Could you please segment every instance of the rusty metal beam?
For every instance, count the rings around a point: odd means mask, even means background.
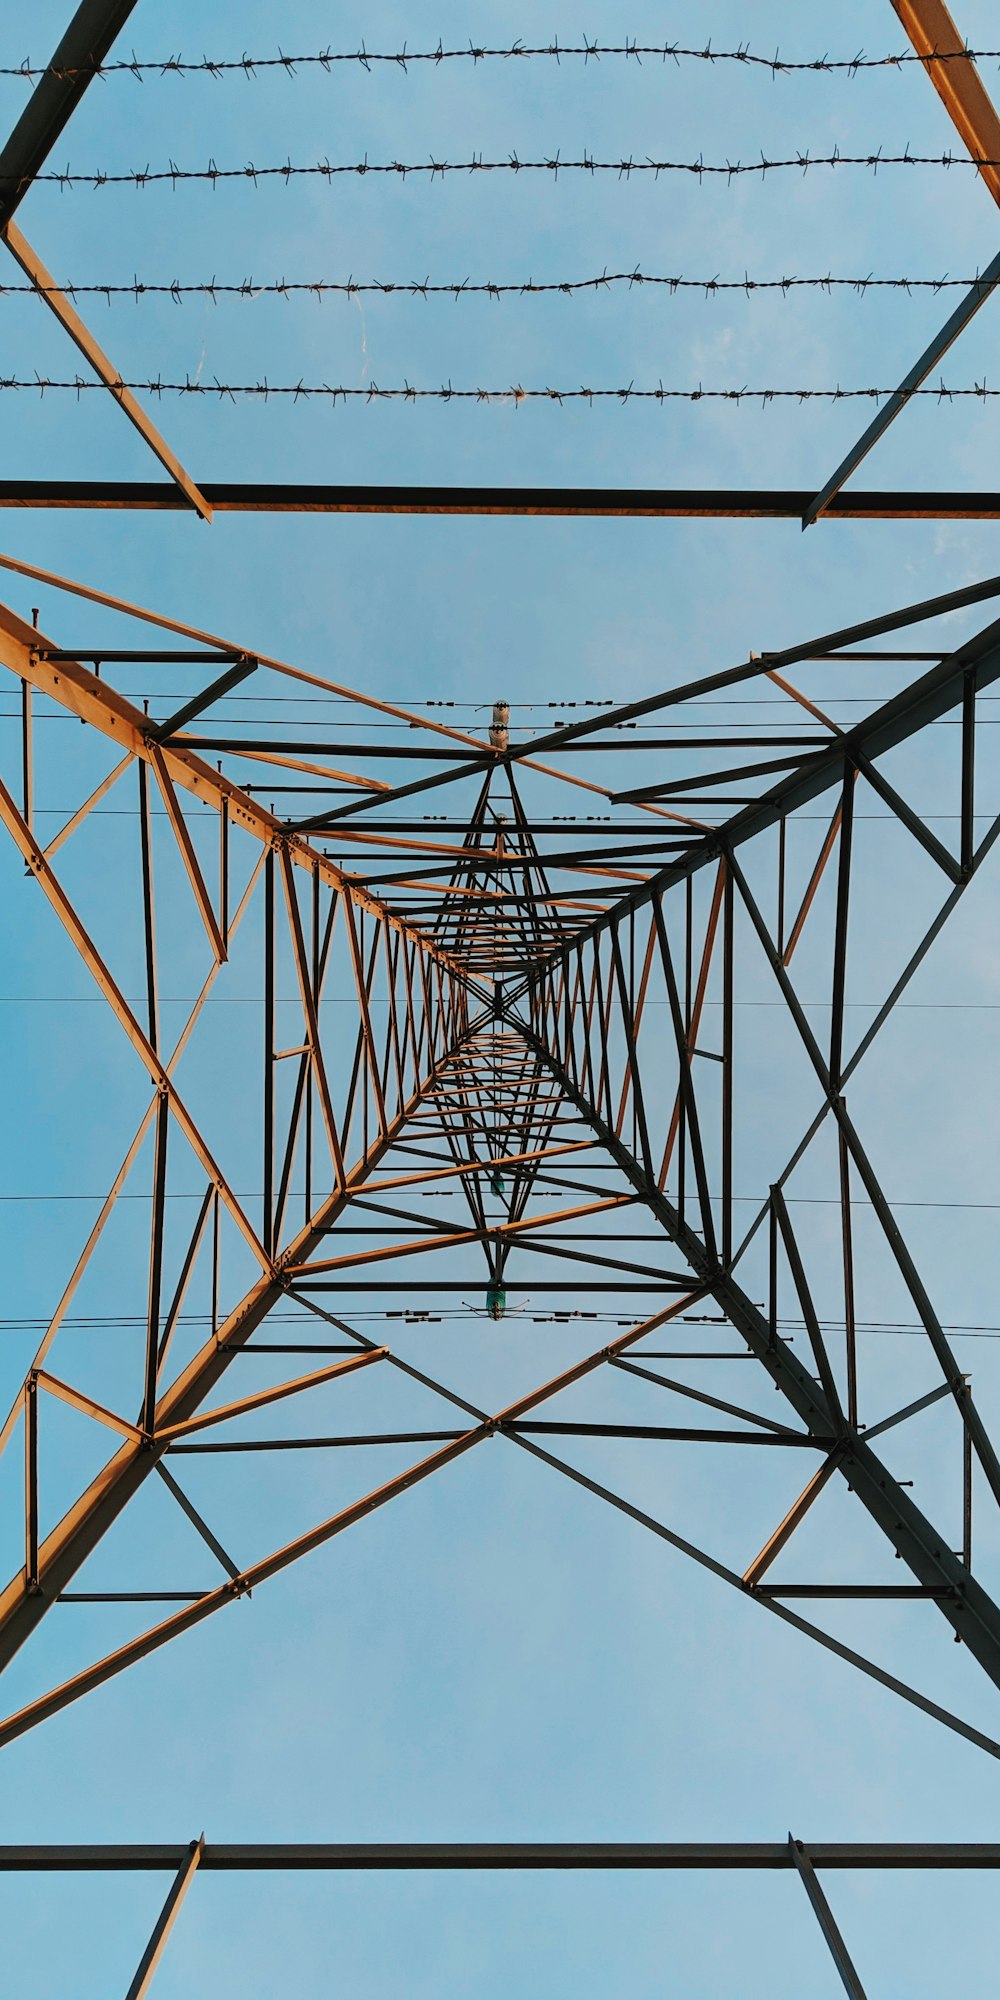
[[[189,1363],[156,1405],[154,1441],[145,1448],[138,1435],[124,1444],[39,1546],[37,1585],[29,1591],[23,1568],[0,1593],[0,1668],[8,1663],[150,1473],[178,1428],[197,1413],[238,1352],[287,1291],[288,1280],[283,1269],[265,1273]],[[437,1071],[432,1071],[401,1112],[347,1176],[345,1186],[326,1198],[289,1247],[285,1263],[305,1260],[323,1243],[335,1219],[398,1137],[413,1111],[432,1090]]]
[[[14,1740],[41,1721],[243,1595],[414,1486],[531,1409],[582,1378],[682,1311],[696,1294],[690,1293],[509,1406],[491,1418],[395,1356],[395,1365],[462,1408],[474,1420],[471,1427],[448,1438],[439,1449],[241,1573],[237,1579],[205,1593],[155,1626],[0,1723],[0,1744]],[[0,1599],[0,1613],[7,1601],[29,1617],[29,1630],[43,1613],[44,1580],[32,1598],[25,1599],[23,1570]],[[228,1358],[221,1344],[207,1347],[170,1394],[177,1401],[177,1392],[207,1356],[218,1374]],[[230,1318],[236,1345],[247,1337],[247,1300]],[[131,1469],[133,1484],[157,1463],[156,1455],[147,1451],[144,1465],[134,1458]],[[107,1482],[106,1475],[124,1459],[121,1453],[73,1511],[75,1515]],[[309,1229],[317,1236],[329,1225],[329,1217],[316,1219]],[[91,1548],[111,1522],[106,1517],[90,1538]],[[41,1571],[54,1538],[50,1537],[41,1551]],[[125,1493],[110,1515],[111,1520],[129,1495]],[[4,1656],[0,1616],[0,1660]],[[379,1141],[375,1151],[383,1151],[385,1141]],[[67,1516],[56,1537],[72,1518]]]
[[[151,1983],[181,1905],[201,1860],[204,1848],[203,1833],[191,1846],[180,1864],[135,1975],[129,1987],[125,2000],[144,2000],[150,1989]]]
[[[0,155],[0,231],[18,265],[163,466],[183,498],[205,521],[212,521],[212,509],[94,337],[13,220],[14,214],[93,78],[96,70],[134,9],[135,0],[82,0]]]
[[[973,160],[981,162],[980,175],[997,204],[1000,200],[1000,119],[974,62],[944,0],[890,0],[913,47],[921,57],[947,56],[947,61],[924,60],[927,73]]]
[[[224,1406],[210,1408],[173,1425],[156,1427],[155,1436],[157,1443],[176,1441],[202,1429],[246,1415],[275,1402],[325,1384],[386,1358],[388,1350],[382,1347],[373,1347],[312,1373],[261,1391]]]
[[[51,646],[42,633],[19,618],[12,609],[0,603],[0,663],[100,732],[125,752],[153,765],[160,759],[175,788],[184,791],[217,810],[227,807],[230,824],[250,833],[268,847],[284,839],[292,863],[310,872],[317,870],[325,884],[343,893],[356,907],[368,909],[419,944],[421,952],[439,961],[448,974],[463,979],[463,969],[417,925],[410,924],[390,911],[330,861],[326,855],[298,836],[289,836],[282,822],[180,741],[157,744],[154,727],[144,712],[75,660],[44,658]]]
[[[148,756],[156,777],[169,822],[211,946],[218,963],[226,962],[227,950],[187,824],[161,749],[155,742],[150,741]]]
[[[59,321],[85,359],[166,470],[183,496],[206,522],[211,522],[213,508],[167,444],[148,414],[122,379],[120,374],[13,220],[9,219],[0,232],[17,263],[30,280],[37,293]]]
[[[755,1586],[787,1543],[836,1468],[836,1461],[832,1452],[812,1477],[761,1550],[743,1573],[744,1583]]]
[[[785,520],[801,522],[814,497],[814,488],[691,488],[393,485],[317,484],[199,479],[198,488],[213,512],[285,513],[647,519],[694,518]],[[58,510],[185,511],[188,503],[176,486],[168,482],[11,477],[0,479],[0,508]],[[892,489],[837,494],[823,511],[823,520],[1000,520],[1000,489]]]

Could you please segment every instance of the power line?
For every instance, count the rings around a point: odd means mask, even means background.
[[[947,152],[940,155],[887,154],[880,147],[873,152],[849,156],[835,148],[832,154],[814,156],[804,151],[784,158],[717,162],[625,157],[602,161],[584,153],[580,159],[564,159],[558,154],[544,159],[522,160],[515,152],[502,159],[485,160],[482,155],[455,162],[430,158],[425,162],[371,161],[332,163],[328,158],[311,164],[244,165],[220,168],[212,159],[205,168],[180,168],[172,160],[166,168],[130,169],[112,173],[101,170],[45,170],[12,183],[17,191],[45,182],[65,190],[77,187],[130,186],[137,189],[168,181],[173,187],[190,182],[250,181],[254,186],[267,179],[323,178],[381,176],[443,178],[448,175],[528,173],[610,175],[628,181],[634,175],[680,175],[721,178],[728,183],[743,176],[794,170],[804,173],[813,168],[859,167],[873,172],[895,166],[964,167],[979,172],[984,166],[1000,167],[1000,161]]]
[[[30,1193],[0,1192],[0,1204],[39,1204],[75,1202],[104,1202],[107,1193],[53,1191]],[[991,1213],[1000,1211],[1000,1202],[890,1199],[892,1209],[913,1209],[936,1212],[956,1210]],[[842,1205],[839,1197],[785,1196],[786,1202],[793,1206],[831,1206],[839,1209]],[[203,1195],[197,1191],[167,1190],[162,1198],[169,1201],[202,1201]],[[116,1200],[147,1203],[153,1199],[151,1192],[138,1191],[118,1194]],[[767,1194],[732,1195],[733,1202],[746,1205],[757,1205],[767,1201]],[[874,1204],[861,1197],[851,1198],[851,1209],[871,1209]],[[262,1199],[261,1190],[236,1195],[238,1201],[253,1202]],[[592,1239],[613,1247],[617,1239],[613,1234]],[[439,1200],[445,1192],[450,1198],[454,1190],[431,1193],[425,1198]],[[341,1234],[352,1235],[350,1224],[341,1227]],[[470,1163],[470,1173],[483,1164]],[[301,1190],[293,1194],[290,1199],[301,1198]],[[717,1194],[712,1200],[722,1199]]]
[[[352,1309],[352,1321],[402,1321],[408,1325],[438,1324],[446,1320],[467,1320],[470,1312],[446,1307],[439,1314],[419,1309]],[[70,1328],[115,1331],[147,1324],[147,1314],[66,1315],[60,1323],[61,1330]],[[583,1321],[622,1326],[634,1326],[634,1320],[590,1310],[574,1308],[547,1313],[517,1315],[532,1324],[562,1324]],[[856,1320],[856,1333],[925,1336],[926,1328],[919,1322],[881,1322]],[[941,1323],[946,1333],[981,1339],[1000,1339],[1000,1325],[993,1323]],[[0,1332],[43,1332],[51,1322],[44,1316],[0,1316]],[[671,1322],[675,1329],[695,1325],[729,1326],[729,1322],[714,1315],[690,1313]],[[269,1312],[266,1323],[291,1322],[299,1326],[310,1323],[306,1312]],[[177,1314],[175,1324],[212,1325],[208,1313],[184,1312]],[[823,1331],[844,1332],[845,1321],[821,1319],[818,1323]],[[778,1316],[777,1326],[801,1328],[806,1324],[801,1318]],[[712,1355],[713,1360],[754,1359],[750,1349],[746,1353]],[[242,1352],[251,1356],[264,1350],[248,1342]],[[697,1354],[677,1358],[705,1358]],[[644,1350],[634,1350],[641,1359]]]
[[[231,729],[266,726],[275,731],[300,728],[307,725],[293,717],[275,717],[269,713],[257,716],[243,714],[219,717]],[[632,753],[653,747],[644,741],[645,736],[662,727],[658,724],[625,722],[609,724],[610,729],[628,739],[614,746],[615,750]],[[336,726],[338,737],[348,732],[363,733],[367,736],[386,735],[405,736],[411,724],[338,720]],[[786,704],[772,703],[770,707],[777,712],[775,721],[769,727],[781,732],[796,731],[798,717],[788,714]],[[671,722],[671,733],[679,747],[684,747],[685,733],[705,728],[703,722]],[[510,723],[509,734],[527,739],[522,748],[529,748],[538,728],[537,723]],[[762,724],[757,720],[733,719],[725,726],[732,732],[757,732]],[[45,726],[76,721],[75,715],[60,713],[38,715],[38,723]],[[931,729],[961,728],[961,719],[945,717],[926,725]],[[0,709],[0,722],[21,723],[21,709]],[[561,712],[584,705],[570,700],[566,703],[540,704]],[[794,745],[802,740],[797,733],[773,737],[773,742],[786,741]],[[980,727],[1000,727],[1000,716],[982,719]],[[275,753],[281,753],[284,739],[276,734],[271,747]],[[298,706],[298,697],[274,697],[273,701]],[[377,755],[391,754],[391,746],[378,746]],[[458,708],[461,704],[427,703],[427,707],[436,706]],[[233,747],[239,747],[240,737],[232,736]],[[164,702],[173,696],[150,697]],[[363,746],[357,746],[358,754],[367,754]],[[468,708],[478,712],[478,705],[466,704]],[[158,816],[167,816],[158,809]],[[336,744],[325,746],[333,750]]]
[[[130,74],[137,79],[200,74],[217,79],[239,73],[250,81],[259,71],[280,70],[290,79],[301,69],[318,68],[328,72],[341,65],[357,66],[370,73],[379,67],[437,66],[452,61],[479,63],[550,59],[558,65],[567,60],[598,61],[604,58],[633,60],[641,66],[643,57],[679,66],[684,62],[733,65],[762,70],[774,76],[799,73],[855,75],[862,71],[903,68],[916,63],[982,62],[1000,57],[1000,49],[968,49],[919,55],[909,51],[870,57],[861,52],[850,58],[783,59],[777,49],[772,57],[751,50],[747,43],[732,49],[713,50],[710,41],[700,48],[674,42],[644,43],[626,36],[616,44],[590,42],[584,35],[579,43],[560,44],[557,38],[548,43],[525,46],[519,39],[504,47],[468,42],[467,46],[445,48],[440,40],[435,48],[419,50],[369,51],[364,44],[354,50],[326,50],[291,56],[279,50],[271,56],[187,59],[180,55],[157,59],[124,58],[64,68],[51,65],[32,65],[27,57],[20,65],[0,67],[0,75],[33,81],[47,75],[62,79]]]

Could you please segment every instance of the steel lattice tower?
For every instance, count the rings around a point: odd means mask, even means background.
[[[24,1456],[17,1564],[0,1589],[0,1671],[62,1604],[134,1606],[134,1632],[0,1719],[0,1749],[217,1612],[249,1599],[274,1576],[480,1447],[515,1450],[624,1515],[727,1586],[995,1759],[1000,1742],[882,1664],[837,1612],[905,1601],[945,1625],[1000,1688],[1000,1607],[981,1577],[973,1543],[973,1496],[1000,1503],[998,1450],[883,1182],[865,1060],[993,852],[1000,822],[983,701],[1000,677],[1000,620],[965,638],[967,612],[1000,597],[997,577],[705,674],[519,738],[505,699],[471,732],[5,556],[3,567],[74,600],[54,635],[0,605],[0,661],[20,702],[20,772],[0,782],[0,819],[29,897],[101,996],[141,1105],[124,1154],[0,1430],[0,1452]],[[170,483],[149,493],[94,483],[65,504],[192,507],[271,505],[351,511],[796,514],[806,526],[840,512],[961,514],[943,495],[841,495],[845,483],[1000,279],[992,264],[820,493],[759,496],[355,489],[261,495],[193,481],[21,234],[13,216],[135,3],[84,0],[0,157],[0,231],[19,264],[159,459]],[[788,1843],[375,1846],[0,1849],[0,1869],[166,1868],[175,1880],[130,1992],[145,1994],[179,1905],[199,1868],[785,1868],[800,1876],[846,1992],[865,1994],[816,1872],[843,1867],[1000,1867],[1000,1846],[809,1844]],[[587,1440],[727,1450],[747,1493],[758,1493],[790,1453],[786,1495],[762,1547],[748,1540],[740,1563],[595,1475]],[[406,1465],[275,1546],[236,1551],[190,1486],[202,1453],[235,1491],[261,1451],[345,1453],[353,1446],[407,1448]],[[527,1303],[578,1340],[574,1359],[493,1407],[394,1334],[435,1324],[450,1299],[498,1340]],[[1000,126],[972,61],[939,0],[893,2],[995,200]],[[185,1520],[213,1582],[163,1581],[157,1547],[119,1570],[114,1532],[156,1482]],[[845,726],[823,711],[810,669],[875,661],[895,682]],[[93,1274],[113,1268],[125,1337],[98,1359],[67,1336]],[[904,1367],[870,1367],[871,1295],[891,1283],[919,1335]],[[951,842],[912,800],[930,730],[952,731]],[[35,723],[55,715],[83,725],[82,753],[57,765],[38,754]],[[257,699],[287,704],[284,722],[248,736],[231,703],[250,684]],[[902,876],[873,864],[864,829],[871,804],[891,823]],[[124,1196],[142,1204],[142,1272],[115,1237]],[[737,736],[712,719],[716,697],[752,697],[760,714]],[[852,1026],[858,966],[877,967],[881,994],[860,1032]],[[905,1474],[907,1450],[933,1459],[935,1502],[926,1512]],[[197,995],[179,1033],[168,1026],[172,970],[193,978]],[[77,788],[59,830],[42,842],[55,771]],[[208,1008],[225,994],[250,1011],[226,1042]],[[48,505],[56,489],[11,482],[0,500]],[[149,667],[171,672],[170,703],[136,692]],[[77,1423],[72,1446],[48,1446],[55,1407]],[[128,797],[128,833],[104,825],[104,801]],[[273,1407],[287,1432],[263,1438],[255,1420]],[[747,1034],[740,1009],[765,1006],[768,1023]],[[995,496],[967,496],[965,512],[996,514]],[[376,1339],[364,1310],[371,1297],[388,1313]]]
[[[1000,1685],[1000,1610],[974,1574],[973,1476],[1000,1499],[996,1451],[881,1185],[865,1133],[863,1059],[993,847],[1000,825],[977,808],[978,699],[1000,676],[1000,624],[947,651],[847,731],[830,725],[791,677],[797,661],[900,657],[900,636],[1000,591],[992,582],[770,655],[515,747],[500,703],[487,742],[435,723],[406,756],[413,775],[359,787],[335,768],[335,739],[247,740],[211,714],[239,681],[285,684],[295,671],[173,625],[170,651],[110,642],[83,658],[4,611],[1,657],[23,688],[24,798],[0,789],[0,816],[26,867],[25,895],[42,894],[100,991],[149,1087],[145,1110],[1,1435],[25,1457],[24,1562],[0,1595],[0,1649],[7,1662],[58,1602],[147,1479],[163,1479],[224,1574],[0,1725],[6,1743],[487,1440],[502,1438],[625,1512],[729,1584],[995,1755],[997,1745],[806,1615],[801,1601],[923,1599]],[[184,1489],[183,1452],[228,1440],[253,1453],[240,1421],[274,1402],[301,1399],[362,1369],[409,1379],[439,1399],[442,1429],[369,1432],[367,1441],[421,1445],[409,1467],[279,1548],[238,1565]],[[499,1410],[488,1410],[351,1324],[341,1298],[399,1290],[419,1323],[419,1295],[478,1290],[481,1310],[499,1321],[526,1288],[569,1309],[588,1290],[645,1296],[642,1317]],[[740,1574],[571,1462],[571,1440],[599,1436],[789,1450],[807,1462],[806,1484]],[[51,1353],[131,1170],[145,1157],[151,1170],[145,1343],[101,1397],[80,1369],[55,1370]],[[925,857],[931,895],[916,943],[898,960],[881,1008],[853,1046],[845,1021],[859,871],[858,796],[878,799]],[[765,976],[812,1077],[808,1121],[770,1165],[770,1194],[747,1228],[733,1186],[747,1083],[734,1009]],[[611,730],[645,712],[658,726],[629,753],[642,771],[700,751],[731,758],[725,743],[689,732],[707,692],[767,684],[785,755],[718,764],[610,794],[626,821],[552,814],[579,786],[578,746],[619,754]],[[215,1073],[190,1066],[205,1000],[230,971],[244,925],[257,929],[252,964],[264,1041],[254,1120],[262,1141],[262,1202],[241,1200],[222,1160],[229,1103]],[[925,1337],[929,1387],[873,1415],[860,1352],[851,1206],[861,1189]],[[135,787],[146,1007],[133,1008],[115,964],[125,930],[119,909],[98,924],[62,881],[63,853],[113,787]],[[44,851],[36,833],[32,723],[39,700],[78,717],[98,744],[101,775]],[[941,1401],[951,1409],[954,1500],[964,1539],[920,1511],[877,1443]],[[797,1528],[842,1481],[875,1527],[870,1567],[847,1580],[786,1576]],[[199,1001],[174,1044],[164,1035],[158,968],[175,947],[158,930],[153,877],[175,872],[203,958]],[[44,1407],[57,1398],[106,1437],[110,1455],[52,1527],[45,1522]],[[954,851],[907,803],[907,754],[945,717],[960,727]],[[710,1304],[755,1364],[740,1404],[698,1387],[683,1357]],[[840,1266],[807,1250],[786,1197],[804,1160],[823,1175],[840,1217]],[[645,1393],[644,1419],[561,1420],[559,1399],[589,1376],[610,1386],[624,1375]],[[155,720],[113,686],[134,667],[166,661],[196,684],[174,713]],[[328,801],[297,824],[257,801],[306,764]],[[799,959],[829,977],[827,1027],[821,1038],[797,988]],[[323,1361],[303,1376],[279,1362],[301,1343],[267,1338],[276,1308]],[[168,1236],[166,1203],[177,1185],[199,1198],[190,1237]],[[352,983],[354,1022],[331,1037],[326,999],[332,978]],[[432,838],[406,801],[429,788],[454,806]],[[694,806],[737,781],[746,801],[726,817],[698,820]],[[270,1386],[240,1393],[240,1357],[269,1355]],[[171,1600],[149,1577],[96,1598]],[[701,1427],[664,1422],[663,1394],[686,1401]],[[907,1582],[884,1582],[882,1546],[905,1563]],[[478,1287],[454,1260],[472,1245],[482,1260]],[[760,1387],[780,1392],[780,1417],[759,1408]],[[437,1199],[458,1189],[466,1212],[461,1223]],[[673,1367],[650,1340],[671,1327]],[[153,797],[167,833],[154,860]],[[830,814],[825,836],[811,830],[817,800]]]

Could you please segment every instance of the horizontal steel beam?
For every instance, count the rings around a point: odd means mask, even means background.
[[[777,1842],[632,1842],[206,1843],[200,1856],[199,1873],[264,1870],[520,1870],[795,1870],[788,1840]],[[808,1842],[803,1845],[814,1868],[871,1870],[1000,1869],[1000,1842]],[[111,1872],[176,1870],[189,1856],[189,1845],[85,1843],[0,1846],[0,1872]]]
[[[85,359],[168,473],[182,496],[205,521],[211,522],[212,510],[143,407],[123,381],[121,375],[65,294],[56,285],[44,263],[12,220],[8,219],[0,232],[16,262],[35,287],[38,296],[59,321]]]
[[[574,487],[305,484],[198,480],[198,489],[213,512],[418,514],[576,517],[788,519],[800,524],[814,497],[814,489]],[[168,482],[8,478],[0,480],[0,508],[189,511],[184,497]],[[824,510],[823,520],[1000,520],[1000,490],[886,490],[838,493]]]
[[[914,393],[926,379],[1000,283],[1000,256],[998,252],[904,377],[899,387],[884,403],[876,416],[804,512],[802,526],[807,528],[829,511],[835,497],[906,406]]]
[[[943,0],[893,0],[893,5],[917,53],[924,58],[946,55],[950,61],[925,60],[928,75],[973,158],[984,162],[979,171],[994,200],[1000,201],[1000,120],[974,62],[965,52],[965,44]],[[968,292],[838,468],[804,513],[803,528],[810,526],[828,510],[834,498],[901,411],[992,292],[1000,278],[1000,258],[998,254]]]
[[[452,976],[462,977],[463,968],[435,944],[433,938],[416,924],[408,924],[366,892],[358,880],[351,880],[320,851],[297,836],[290,838],[285,824],[186,746],[185,740],[158,746],[157,727],[142,710],[61,649],[52,647],[41,632],[26,624],[15,612],[0,602],[0,665],[94,728],[121,751],[149,763],[161,756],[174,786],[218,812],[228,811],[232,823],[270,847],[276,839],[285,838],[294,865],[318,873],[325,883],[408,937]]]

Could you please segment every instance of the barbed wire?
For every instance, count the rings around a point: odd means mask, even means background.
[[[133,280],[121,283],[99,282],[35,285],[29,281],[0,284],[0,296],[53,292],[73,298],[94,294],[109,299],[121,295],[138,301],[148,296],[167,296],[179,303],[187,296],[251,300],[264,296],[290,297],[299,293],[321,299],[327,295],[357,296],[371,294],[461,298],[481,295],[496,299],[509,296],[572,295],[584,292],[649,286],[669,289],[671,294],[691,290],[708,296],[732,292],[752,293],[812,288],[828,293],[842,288],[862,295],[873,289],[940,292],[947,289],[968,289],[981,279],[979,271],[972,277],[914,277],[819,275],[772,278],[704,278],[651,274],[636,268],[573,280],[463,281],[367,280],[276,280],[262,282],[249,278],[234,282],[207,280],[194,282]]]
[[[159,59],[119,58],[104,62],[67,67],[34,64],[26,57],[20,65],[0,67],[0,75],[34,81],[46,75],[62,79],[130,74],[137,80],[202,73],[216,79],[240,73],[249,81],[260,71],[281,70],[291,79],[301,69],[318,67],[327,72],[341,65],[358,66],[371,73],[376,67],[397,67],[405,72],[410,64],[438,66],[445,62],[521,61],[530,59],[594,61],[605,58],[631,60],[658,59],[663,63],[733,64],[764,70],[773,76],[807,72],[853,76],[862,71],[904,67],[916,63],[980,62],[1000,58],[1000,49],[972,49],[917,55],[912,49],[869,58],[862,50],[850,58],[783,59],[777,49],[772,57],[751,50],[749,44],[714,51],[710,42],[699,48],[674,42],[644,43],[626,36],[614,45],[591,41],[583,34],[579,42],[562,44],[555,38],[550,43],[525,46],[519,39],[504,47],[475,44],[445,48],[440,40],[435,49],[370,51],[363,44],[355,50],[327,50],[292,56],[279,50],[271,56],[212,59],[187,59],[178,54]]]
[[[791,401],[799,402],[867,399],[877,401],[896,393],[895,387],[803,388],[785,387],[697,388],[651,387],[587,387],[567,388],[510,386],[503,388],[416,387],[404,381],[402,386],[305,384],[273,384],[264,379],[256,383],[235,384],[187,378],[183,381],[165,381],[159,378],[127,382],[118,379],[111,387],[161,397],[165,395],[215,397],[221,400],[326,399],[335,407],[338,402],[394,400],[413,403],[424,400],[516,404],[539,400],[552,403],[614,401],[624,405],[631,401],[680,402],[723,401],[729,403]],[[103,382],[78,376],[71,379],[54,379],[36,375],[31,379],[0,375],[0,391],[108,392]],[[1000,397],[1000,390],[984,383],[952,388],[942,383],[911,390],[908,395],[942,401],[970,398],[986,401]]]
[[[836,146],[831,154],[815,155],[799,152],[783,158],[717,162],[628,157],[601,161],[585,153],[578,159],[563,159],[559,153],[549,158],[522,160],[515,152],[502,159],[485,159],[480,155],[465,161],[437,160],[431,155],[426,162],[368,161],[333,163],[328,158],[314,163],[257,166],[251,162],[241,166],[219,167],[212,158],[204,168],[180,168],[172,160],[167,167],[107,171],[45,170],[33,175],[0,180],[0,185],[21,191],[41,182],[59,186],[63,190],[81,186],[96,188],[126,185],[139,189],[157,183],[217,182],[239,180],[256,183],[268,179],[324,178],[380,176],[443,178],[448,175],[528,173],[610,175],[629,181],[633,175],[684,175],[702,180],[705,176],[727,180],[782,171],[845,167],[868,169],[876,174],[881,167],[973,168],[1000,167],[1000,160],[958,154],[924,155],[910,153],[908,145],[902,154],[885,154],[882,150],[856,155],[843,154]]]

